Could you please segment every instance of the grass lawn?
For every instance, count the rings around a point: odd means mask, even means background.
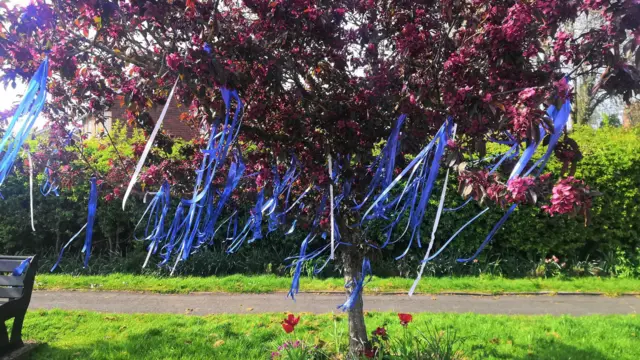
[[[45,343],[32,354],[34,359],[268,359],[271,352],[286,340],[293,339],[282,331],[280,324],[284,314],[273,314],[196,316],[148,314],[143,315],[109,314],[79,311],[29,311],[23,332],[25,338]],[[549,316],[506,316],[463,314],[414,314],[414,321],[409,327],[423,326],[427,322],[441,330],[454,329],[467,340],[460,347],[467,359],[640,359],[640,318],[634,315],[618,316],[553,317]],[[323,339],[325,352],[334,354],[345,349],[347,338],[344,334],[347,326],[346,316],[302,314],[302,318],[294,333],[295,337],[313,343]],[[395,313],[367,313],[366,319],[370,331],[386,323],[390,336],[402,332]]]
[[[252,276],[235,275],[224,277],[158,277],[139,275],[113,274],[102,276],[80,276],[49,274],[41,274],[36,277],[35,290],[64,290],[143,291],[165,293],[211,292],[254,293],[284,292],[289,290],[291,279],[272,275]],[[496,294],[508,292],[537,292],[541,291],[564,292],[599,292],[613,295],[627,293],[638,293],[640,289],[640,279],[606,278],[588,277],[563,280],[557,279],[509,279],[494,277],[463,277],[459,278],[423,278],[418,288],[418,292],[435,294],[445,292],[478,292]],[[365,288],[365,292],[407,292],[414,279],[401,278],[374,278]],[[300,291],[343,291],[344,281],[338,278],[324,279],[315,279],[302,277]]]

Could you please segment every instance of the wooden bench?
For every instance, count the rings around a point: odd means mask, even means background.
[[[25,256],[6,256],[0,255],[0,356],[5,355],[18,348],[24,346],[21,335],[23,323],[31,298],[37,266],[37,258]],[[10,339],[5,322],[13,317],[14,320]],[[24,266],[20,269],[21,264]]]

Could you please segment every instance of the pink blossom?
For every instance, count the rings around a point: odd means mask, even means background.
[[[519,97],[520,101],[524,102],[535,96],[537,93],[535,88],[527,88],[519,93]]]
[[[512,6],[509,10],[506,22],[502,26],[502,30],[507,41],[512,42],[516,42],[522,40],[526,35],[529,27],[534,21],[531,11],[531,6],[519,2]]]
[[[571,88],[570,87],[567,81],[564,78],[560,80],[553,83],[558,93],[558,97],[565,98],[568,94]]]
[[[181,61],[180,57],[177,53],[174,53],[167,55],[166,59],[167,65],[170,69],[175,70],[173,71],[177,70],[179,65]]]
[[[540,51],[540,49],[534,44],[530,44],[527,48],[523,53],[523,56],[530,58],[536,56]]]
[[[509,181],[507,188],[507,193],[505,198],[510,202],[517,203],[523,203],[527,201],[527,193],[530,187],[534,185],[535,181],[533,177],[516,177]]]
[[[338,8],[334,9],[334,12],[339,15],[342,16],[346,13],[346,9],[344,8]]]
[[[539,176],[539,180],[542,182],[545,182],[551,178],[552,173],[548,172],[548,173],[543,174]]]
[[[558,182],[554,187],[552,191],[551,205],[542,207],[543,210],[552,216],[555,214],[565,214],[573,212],[574,210],[583,206],[590,206],[590,200],[586,194],[588,189],[581,180],[576,179],[572,177],[569,177]]]
[[[556,34],[556,37],[554,45],[554,54],[557,58],[563,55],[566,57],[570,57],[570,54],[567,53],[567,49],[566,44],[569,39],[571,39],[571,35],[565,32],[561,31]]]
[[[488,187],[486,189],[487,194],[490,200],[495,201],[493,202],[499,203],[501,199],[506,188],[503,184],[497,183],[493,183],[495,184],[492,184]]]

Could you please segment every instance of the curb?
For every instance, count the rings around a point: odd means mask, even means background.
[[[466,296],[485,297],[508,296],[589,296],[593,297],[598,296],[618,297],[635,296],[640,296],[640,292],[616,293],[590,292],[571,292],[551,291],[529,292],[497,292],[493,293],[473,292],[460,292],[442,291],[444,292],[428,293],[417,292],[413,295],[420,296]],[[281,294],[285,296],[289,293],[285,291],[275,291],[262,293],[246,292],[209,292],[201,291],[182,293],[167,293],[150,291],[118,290],[108,290],[84,288],[82,289],[34,289],[33,292],[59,292],[63,291],[76,292],[101,292],[150,294],[167,295],[213,295],[217,294],[238,295],[250,295]],[[369,292],[365,291],[364,294],[370,296],[408,296],[407,291],[399,292]],[[299,294],[322,295],[345,295],[344,291],[300,291]]]
[[[541,291],[539,292],[498,292],[494,293],[472,292],[447,292],[427,293],[417,292],[413,295],[422,296],[436,296],[440,295],[457,296],[482,296],[486,297],[505,296],[577,296],[613,296],[617,297],[624,296],[640,296],[640,292],[622,293],[583,292],[567,292],[545,291]],[[300,294],[312,294],[323,295],[321,294],[332,295],[345,294],[344,292],[330,291],[301,291]],[[408,295],[408,292],[382,292],[378,293],[365,291],[364,294],[372,296],[395,295]],[[274,293],[281,293],[286,294],[285,292],[271,292]],[[198,292],[188,293],[191,294],[198,294]],[[216,293],[207,293],[211,295]]]

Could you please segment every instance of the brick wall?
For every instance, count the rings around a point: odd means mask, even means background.
[[[640,126],[640,102],[635,102],[626,106],[623,112],[623,127],[628,128],[635,126]]]
[[[623,127],[626,128],[630,128],[632,124],[631,122],[630,113],[629,109],[628,108],[625,108],[624,112],[623,110]]]
[[[165,133],[171,136],[190,140],[198,136],[198,132],[187,125],[180,121],[180,114],[186,110],[184,107],[178,108],[175,98],[171,104],[164,119],[162,129]],[[121,107],[119,102],[117,100],[110,110],[112,119],[118,119],[122,123],[126,122],[125,108]],[[157,121],[162,111],[163,107],[158,105],[149,112],[154,122]],[[92,128],[92,123],[85,124],[85,128],[88,129]],[[110,127],[112,121],[107,121],[108,126]],[[89,118],[87,121],[92,122],[95,120]]]
[[[188,110],[184,107],[177,108],[175,97],[167,111],[167,112],[163,122],[163,129],[166,134],[176,137],[182,138],[186,140],[190,140],[198,135],[197,131],[180,121],[180,114]],[[157,107],[149,112],[154,121],[157,121],[162,111],[163,107],[159,106],[155,106]]]

